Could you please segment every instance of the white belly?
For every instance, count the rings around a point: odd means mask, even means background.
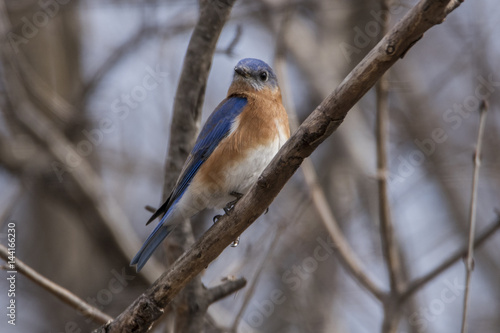
[[[206,208],[214,208],[221,209],[236,198],[229,193],[235,192],[245,194],[256,181],[262,172],[288,138],[285,131],[279,126],[277,126],[277,133],[273,142],[268,145],[262,145],[248,152],[245,157],[236,164],[229,166],[223,175],[223,183],[217,186],[212,188],[205,186],[199,180],[196,176],[180,200],[177,206],[178,212],[176,213],[185,217],[189,217]]]
[[[286,141],[287,137],[284,130],[277,126],[278,128],[277,134],[272,144],[264,146],[260,146],[253,150],[248,152],[244,160],[237,164],[230,167],[225,174],[225,178],[226,188],[229,190],[227,195],[222,195],[213,202],[211,206],[217,208],[221,208],[225,207],[227,203],[236,199],[228,194],[231,192],[235,192],[245,194],[258,179],[260,175]]]

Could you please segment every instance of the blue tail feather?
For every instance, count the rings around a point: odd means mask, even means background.
[[[162,220],[150,235],[141,248],[132,260],[130,266],[137,265],[136,270],[138,272],[140,271],[152,255],[155,250],[162,242],[171,232],[175,226],[171,225],[164,223],[165,216]]]

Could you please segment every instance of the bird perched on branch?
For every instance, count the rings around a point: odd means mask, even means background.
[[[287,114],[282,104],[282,99],[276,76],[271,67],[261,60],[248,58],[239,61],[234,70],[234,76],[226,98],[217,106],[204,125],[169,197],[157,211],[153,214],[148,223],[161,216],[160,221],[131,262],[140,271],[155,250],[176,225],[206,208],[224,208],[227,215],[240,197],[247,192],[290,135]]]

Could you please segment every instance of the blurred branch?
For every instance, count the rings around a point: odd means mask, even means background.
[[[376,145],[377,167],[378,199],[379,222],[382,251],[389,278],[390,290],[388,297],[384,301],[384,314],[382,328],[382,333],[395,333],[400,319],[401,309],[398,303],[401,286],[401,272],[402,266],[399,254],[399,247],[397,243],[394,231],[394,226],[391,215],[388,185],[388,176],[389,174],[387,156],[388,155],[387,148],[389,132],[388,95],[389,85],[386,72],[379,80],[376,85]],[[385,35],[389,28],[389,15],[383,15],[382,30],[382,34]],[[389,8],[388,0],[380,0],[380,11],[388,14]]]
[[[84,104],[94,92],[101,82],[105,75],[111,71],[124,58],[131,55],[131,51],[138,48],[139,44],[143,43],[152,37],[159,35],[166,37],[175,35],[193,28],[194,23],[188,22],[166,27],[162,27],[155,25],[142,27],[127,40],[113,50],[109,56],[99,67],[93,74],[91,78],[84,84],[80,97],[80,104]]]
[[[274,250],[284,228],[281,224],[277,228],[268,248],[265,255],[253,277],[250,285],[246,292],[244,300],[242,305],[235,318],[231,327],[231,332],[238,332],[238,326],[243,315],[256,289],[261,274],[268,263],[272,257]]]
[[[0,213],[0,230],[2,229],[5,222],[11,217],[12,213],[25,191],[23,184],[21,184],[19,189],[17,189],[15,193],[11,196],[11,198],[4,209],[2,213]]]
[[[88,161],[79,155],[73,146],[57,128],[49,121],[35,111],[31,105],[26,103],[15,108],[15,116],[22,128],[43,146],[59,165],[67,169],[62,172],[67,173],[69,178],[73,179],[78,188],[81,192],[91,203],[96,212],[108,229],[110,233],[126,258],[131,258],[140,244],[138,239],[129,222],[127,217],[115,201],[105,193],[104,187],[99,177],[92,168]],[[153,281],[159,274],[162,270],[157,262],[153,260],[153,264],[149,265],[144,275],[148,281]],[[78,165],[66,166],[69,157],[78,157]],[[54,170],[58,173],[62,170]]]
[[[223,283],[215,287],[211,288],[206,291],[206,299],[209,305],[216,302],[245,287],[247,282],[245,278],[240,278],[236,279],[228,279]]]
[[[54,295],[65,303],[81,312],[86,317],[90,318],[101,325],[111,321],[112,317],[102,312],[98,309],[85,302],[84,300],[40,274],[17,258],[15,258],[15,271],[19,272],[41,287]],[[0,243],[0,257],[7,262],[9,261],[9,252],[7,248]]]
[[[462,327],[461,332],[466,333],[467,321],[468,302],[469,296],[471,275],[474,267],[474,240],[476,223],[477,197],[479,178],[479,173],[481,162],[481,154],[484,130],[488,106],[486,101],[483,100],[479,108],[480,116],[480,121],[477,139],[477,145],[474,154],[474,167],[472,183],[469,222],[469,233],[467,257],[465,262],[466,272],[466,276],[463,308],[462,321]]]
[[[422,277],[416,279],[411,283],[408,286],[405,291],[401,293],[401,299],[403,302],[409,297],[410,297],[429,282],[438,276],[458,261],[464,258],[468,253],[468,246],[465,246],[462,250],[458,251],[434,269]],[[489,227],[479,236],[474,240],[474,248],[477,248],[482,245],[492,236],[500,229],[500,218]]]
[[[423,33],[433,26],[442,22],[446,17],[448,1],[421,0],[405,16],[352,71],[336,89],[317,107],[285,144],[249,191],[236,205],[230,216],[225,215],[215,224],[157,280],[153,285],[140,296],[121,314],[112,322],[96,330],[102,332],[118,332],[132,330],[136,332],[145,332],[152,323],[160,317],[162,311],[188,282],[196,276],[264,212],[303,161],[328,137],[338,128],[350,109],[375,83],[384,73],[422,37]]]
[[[210,1],[200,1],[200,15],[190,40],[186,53],[174,101],[170,140],[166,163],[163,193],[163,201],[167,198],[171,191],[186,159],[193,146],[198,130],[205,93],[206,85],[218,39],[221,31],[230,14],[232,7],[236,0],[218,0]]]
[[[37,106],[42,107],[46,114],[52,119],[67,124],[78,112],[78,110],[61,96],[46,84],[25,58],[23,53],[19,52],[16,56],[18,59],[17,63],[20,69],[19,74],[27,93],[32,96]]]
[[[335,245],[335,251],[338,255],[340,261],[347,270],[356,280],[379,300],[383,299],[384,293],[381,289],[368,275],[366,270],[345,238],[337,221],[331,210],[321,185],[318,180],[317,173],[313,164],[310,159],[305,159],[302,164],[301,168],[315,208],[320,216],[322,222],[328,231]],[[287,72],[285,68],[284,50],[278,49],[275,67],[281,82],[281,88],[284,100],[285,107],[289,115],[290,122],[292,133],[296,130],[298,126],[296,110],[291,99],[288,87]]]
[[[22,84],[22,69],[18,64],[17,58],[10,47],[4,47],[0,49],[4,64],[10,65],[4,69],[3,80],[9,84],[5,84],[7,98],[12,105],[11,116],[18,126],[43,147],[52,160],[51,167],[60,182],[64,181],[62,175],[67,175],[74,183],[83,197],[91,203],[89,207],[93,208],[106,227],[124,256],[128,261],[135,253],[136,249],[140,247],[140,243],[126,215],[116,202],[108,195],[100,178],[85,157],[80,155],[73,144],[58,127],[32,104],[27,97],[27,92]],[[141,275],[151,282],[162,272],[161,264],[154,260]],[[10,29],[10,23],[6,14],[3,2],[0,2],[0,35],[5,37]],[[7,41],[3,38],[2,45],[8,45]]]
[[[236,29],[235,34],[232,40],[229,44],[225,49],[219,49],[215,51],[215,53],[222,54],[224,54],[231,57],[235,55],[234,50],[239,42],[241,38],[242,34],[242,27],[239,23],[236,27]]]
[[[388,83],[385,73],[376,85],[377,105],[376,135],[377,141],[377,171],[379,198],[379,209],[380,231],[382,243],[382,248],[387,266],[388,273],[390,280],[390,286],[391,292],[397,293],[400,289],[400,279],[399,274],[401,267],[400,259],[398,255],[398,246],[395,239],[394,230],[390,209],[388,189],[388,172],[387,152],[386,148],[387,144],[388,128],[388,108],[387,104],[388,90]]]

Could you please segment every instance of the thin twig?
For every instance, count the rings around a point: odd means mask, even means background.
[[[35,69],[34,69],[21,51],[16,56],[18,60],[22,82],[28,93],[36,104],[53,120],[67,124],[79,111],[61,96],[53,89],[51,89],[45,81],[40,77]]]
[[[243,29],[242,28],[241,24],[237,24],[235,34],[229,45],[224,49],[217,49],[214,53],[220,54],[224,54],[230,57],[234,56],[235,54],[234,50],[240,41],[242,34]]]
[[[396,295],[400,288],[400,275],[401,265],[396,242],[391,214],[388,190],[388,172],[387,152],[388,122],[388,107],[387,103],[388,95],[388,83],[386,73],[376,85],[377,107],[376,127],[377,169],[379,214],[380,232],[383,253],[390,281],[390,291]]]
[[[389,333],[396,332],[401,313],[400,307],[398,303],[401,286],[401,270],[402,266],[399,254],[399,250],[394,231],[394,225],[392,220],[388,189],[388,163],[387,158],[388,154],[387,149],[389,129],[388,100],[389,83],[387,77],[389,72],[386,72],[376,84],[376,146],[377,168],[378,200],[380,234],[383,257],[386,264],[390,285],[390,292],[388,296],[384,301],[384,314],[382,326],[382,333]],[[382,25],[382,34],[385,35],[389,29],[389,5],[388,0],[380,0],[380,10],[384,13]]]
[[[88,317],[100,324],[104,324],[111,321],[113,318],[87,303],[85,301],[61,286],[43,276],[22,261],[15,257],[15,271],[19,272],[67,304],[81,312],[87,317]],[[0,257],[7,262],[9,259],[9,253],[7,248],[0,243]]]
[[[254,293],[262,272],[265,267],[267,266],[273,255],[276,246],[286,227],[293,224],[300,219],[306,211],[304,205],[308,205],[307,194],[304,192],[297,201],[294,211],[289,215],[293,217],[293,221],[287,221],[283,216],[283,221],[279,222],[271,242],[266,252],[266,256],[261,261],[255,273],[252,278],[252,282],[247,290],[243,303],[231,326],[230,332],[237,332],[238,327],[242,316],[246,309]]]
[[[477,192],[479,180],[479,173],[481,162],[481,154],[484,130],[487,111],[488,107],[487,102],[483,100],[480,106],[479,113],[480,111],[480,119],[477,140],[477,145],[474,154],[474,167],[472,183],[469,220],[469,230],[468,251],[465,264],[466,270],[466,276],[463,308],[461,333],[466,333],[467,321],[468,302],[469,296],[471,275],[474,267],[474,242],[476,222],[477,200]]]
[[[160,35],[166,38],[188,30],[194,26],[194,22],[187,22],[164,27],[157,26],[155,25],[142,27],[128,39],[120,45],[114,49],[87,81],[83,85],[79,99],[79,103],[83,105],[90,100],[90,96],[96,91],[103,79],[115,66],[119,64],[121,60],[131,54],[130,50],[139,49],[139,45],[147,41],[151,38]]]
[[[246,292],[245,297],[243,303],[234,320],[230,332],[237,332],[237,329],[242,316],[246,309],[254,293],[262,272],[272,257],[276,246],[283,231],[283,227],[281,225],[276,228],[276,232],[272,238],[269,246],[266,252],[266,255],[261,262],[257,270],[254,275],[251,283]]]
[[[443,262],[431,271],[423,276],[414,280],[413,282],[409,284],[405,291],[401,293],[401,301],[403,302],[414,294],[428,283],[434,279],[458,261],[462,259],[467,255],[468,251],[468,246],[465,246],[464,248],[458,251]],[[492,236],[500,229],[500,217],[497,221],[490,226],[480,235],[474,240],[474,248],[477,248],[482,245]]]
[[[210,304],[214,303],[245,287],[247,282],[245,278],[240,278],[236,279],[228,279],[223,283],[210,289],[206,290],[206,299],[209,305]]]
[[[398,253],[398,247],[395,240],[394,230],[391,213],[388,190],[388,171],[387,150],[389,127],[388,102],[389,83],[387,77],[389,73],[385,73],[376,84],[376,144],[377,166],[379,216],[381,243],[390,281],[390,292],[396,294],[399,290],[400,279],[399,278],[401,265]],[[388,29],[388,19],[389,15],[384,15],[384,21],[382,29],[385,34]],[[387,0],[381,0],[381,11],[387,13],[388,9]]]

